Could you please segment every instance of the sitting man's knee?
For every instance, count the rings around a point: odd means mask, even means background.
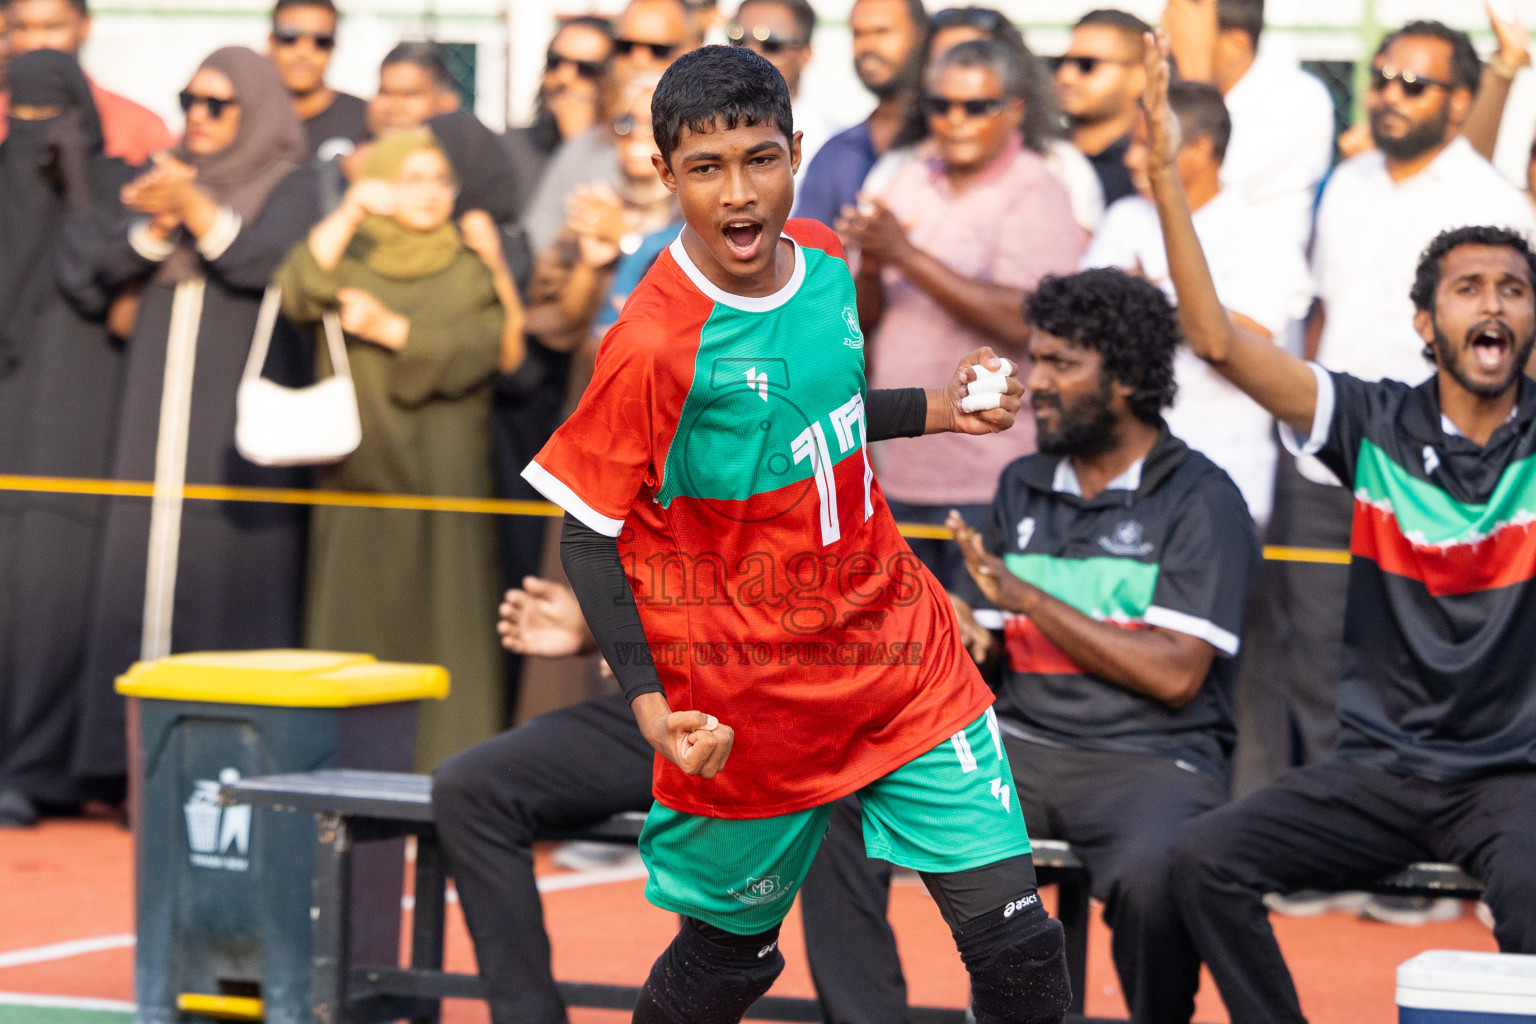
[[[675,1024],[735,1024],[771,986],[786,965],[778,946],[779,926],[751,935],[733,934],[692,918],[685,918],[677,936],[654,965],[640,996],[636,1020],[665,1020]]]

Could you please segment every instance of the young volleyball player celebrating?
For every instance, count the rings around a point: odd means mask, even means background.
[[[658,174],[679,199],[687,226],[633,293],[599,351],[594,377],[577,409],[523,474],[565,512],[562,559],[594,635],[628,696],[640,729],[655,749],[654,804],[641,838],[650,901],[685,918],[678,935],[652,968],[634,1013],[636,1024],[726,1024],[737,1021],[783,970],[777,935],[827,825],[831,802],[858,792],[869,854],[919,871],[951,928],[970,975],[979,1024],[1059,1021],[1069,1000],[1060,927],[1040,908],[1026,834],[987,689],[967,654],[945,595],[903,542],[869,467],[868,441],[949,430],[983,435],[1011,426],[1022,390],[1011,369],[985,349],[967,357],[944,389],[867,392],[854,285],[835,235],[814,221],[787,222],[800,147],[783,78],[748,49],[713,46],[680,57],[662,78],[652,103]]]

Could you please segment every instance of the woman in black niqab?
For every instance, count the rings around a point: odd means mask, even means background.
[[[67,300],[54,273],[72,240],[91,235],[91,224],[122,217],[115,195],[132,172],[124,163],[103,157],[100,121],[83,74],[73,57],[52,50],[20,55],[9,64],[10,110],[8,135],[0,147],[0,474],[95,478],[107,475],[121,374],[121,352],[104,323],[111,294],[89,283]],[[81,675],[104,511],[103,498],[0,491],[0,826],[29,825],[40,808],[71,805],[95,794],[70,769],[83,699]]]

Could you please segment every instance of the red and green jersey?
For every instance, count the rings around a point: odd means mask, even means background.
[[[536,488],[592,529],[617,539],[650,650],[618,654],[653,657],[671,707],[712,713],[736,731],[727,768],[712,780],[692,779],[658,756],[655,798],[675,810],[718,817],[768,817],[824,804],[894,770],[968,725],[992,700],[959,639],[957,623],[943,591],[902,540],[871,471],[866,444],[864,363],[854,287],[835,235],[815,221],[792,221],[785,229],[796,250],[793,277],[779,292],[759,299],[728,294],[709,282],[675,241],[632,294],[599,350],[594,376],[575,412],[523,473]]]
[[[1319,456],[1355,493],[1343,671],[1338,694],[1341,758],[1443,783],[1536,766],[1536,628],[1536,388],[1529,379],[1520,378],[1514,415],[1480,446],[1462,435],[1440,411],[1436,377],[1416,387],[1389,380],[1371,383],[1313,366],[1319,383],[1314,429],[1304,445],[1288,436],[1292,449]]]

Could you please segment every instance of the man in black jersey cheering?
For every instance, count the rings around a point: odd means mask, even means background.
[[[1536,954],[1536,687],[1530,682],[1536,647],[1536,385],[1522,373],[1536,337],[1536,258],[1524,236],[1500,227],[1465,227],[1443,233],[1424,252],[1412,291],[1415,327],[1437,372],[1425,384],[1368,383],[1305,363],[1233,325],[1218,302],[1174,167],[1178,126],[1167,106],[1167,45],[1162,39],[1148,49],[1149,169],[1188,345],[1276,417],[1293,452],[1318,455],[1356,494],[1342,677],[1337,698],[1343,733],[1335,760],[1296,769],[1265,790],[1194,821],[1174,848],[1173,881],[1185,922],[1217,982],[1234,1024],[1305,1020],[1260,897],[1264,892],[1352,888],[1418,860],[1455,860],[1485,881],[1500,949]]]

